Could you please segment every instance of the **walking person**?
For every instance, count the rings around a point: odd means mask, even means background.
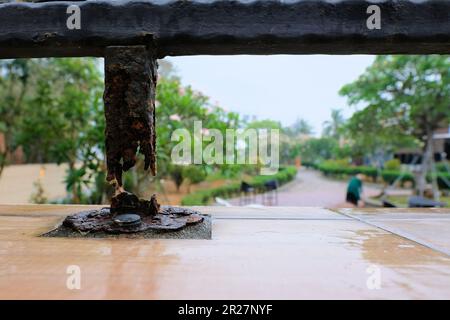
[[[352,204],[357,207],[364,207],[364,203],[361,199],[361,198],[363,183],[362,181],[364,176],[361,174],[357,174],[357,175],[351,178],[348,184],[347,189],[346,200],[347,202]]]

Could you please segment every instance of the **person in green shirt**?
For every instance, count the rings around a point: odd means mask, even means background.
[[[358,174],[354,177],[352,177],[348,184],[347,190],[346,201],[356,206],[363,206],[364,204],[362,200],[361,201],[362,187],[363,183],[362,182],[363,176],[360,174]]]

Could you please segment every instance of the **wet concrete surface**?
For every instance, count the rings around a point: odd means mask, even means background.
[[[0,298],[25,299],[29,298],[48,299],[289,299],[384,299],[450,299],[450,257],[444,249],[449,247],[450,210],[407,210],[395,209],[385,210],[344,209],[344,211],[315,208],[245,208],[197,207],[201,212],[212,216],[213,229],[212,240],[152,239],[79,239],[43,238],[38,236],[58,223],[65,215],[78,211],[80,207],[62,206],[6,206],[0,206]],[[68,267],[76,265],[81,272],[81,288],[72,290],[67,287]],[[373,224],[381,222],[391,226],[390,230]],[[403,230],[406,234],[396,234]]]
[[[450,256],[450,209],[440,208],[427,209],[411,208],[391,210],[384,208],[378,209],[340,209],[337,211],[351,218],[354,218],[387,231],[412,240],[423,245]]]

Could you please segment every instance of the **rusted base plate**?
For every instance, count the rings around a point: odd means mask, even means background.
[[[119,216],[111,213],[109,208],[85,211],[66,217],[62,224],[55,229],[43,234],[43,236],[50,237],[83,237],[88,238],[92,237],[99,238],[123,236],[130,238],[165,238],[188,239],[211,239],[211,220],[210,216],[200,214],[199,212],[185,208],[166,206],[161,206],[159,213],[155,215],[140,215],[140,221],[132,223],[118,223],[117,218]]]

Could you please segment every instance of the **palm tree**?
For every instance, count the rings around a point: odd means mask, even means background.
[[[339,139],[340,133],[340,131],[345,122],[345,120],[342,114],[342,110],[338,109],[332,109],[331,114],[331,120],[328,120],[323,123],[323,135],[326,136],[332,137],[336,139]]]
[[[293,137],[297,137],[301,135],[305,135],[305,136],[314,134],[313,129],[313,128],[306,120],[302,119],[297,119],[291,126],[286,129],[286,132],[288,136]]]

